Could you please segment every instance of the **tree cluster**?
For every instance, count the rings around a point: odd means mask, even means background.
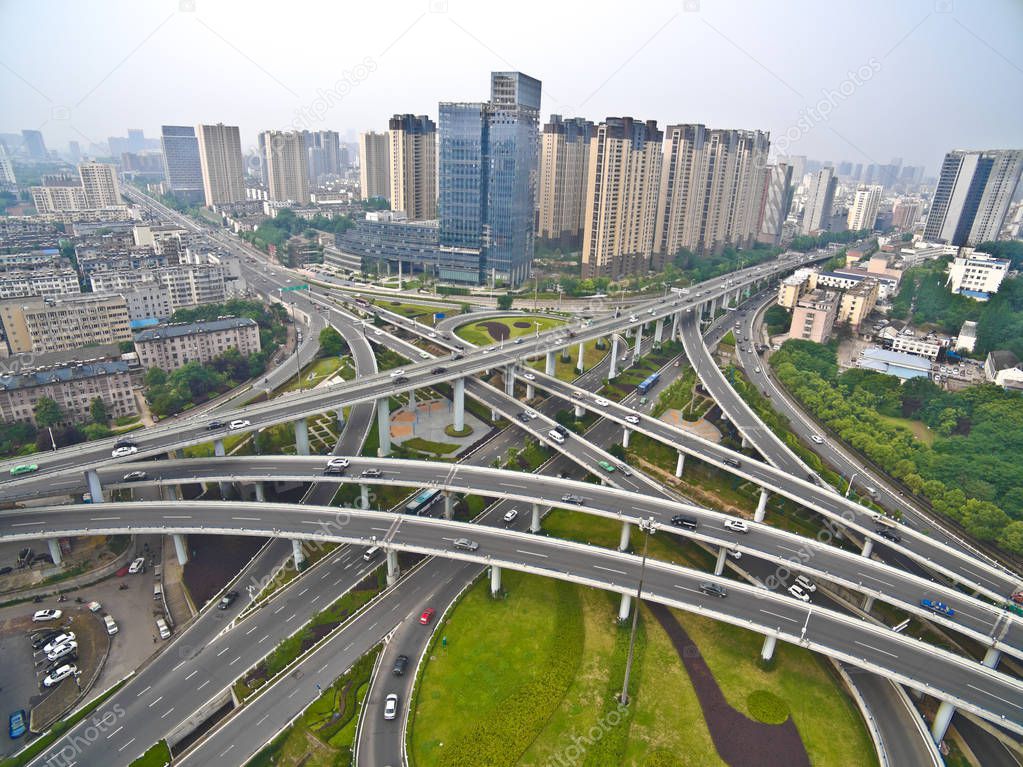
[[[261,375],[267,367],[268,350],[244,356],[235,348],[230,348],[221,355],[205,363],[193,361],[168,374],[160,368],[152,368],[144,375],[145,395],[151,410],[156,415],[162,417],[179,413],[189,405],[199,404],[252,378]]]

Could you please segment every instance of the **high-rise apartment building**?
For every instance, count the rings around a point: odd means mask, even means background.
[[[390,205],[392,210],[405,212],[409,221],[437,219],[437,186],[436,125],[428,116],[393,115],[389,123],[389,149]]]
[[[244,173],[239,130],[237,126],[226,126],[222,124],[214,125],[199,125],[197,130],[205,203],[208,206],[245,201]]]
[[[22,130],[23,146],[24,151],[31,159],[40,160],[46,160],[49,155],[41,132],[37,130]]]
[[[538,197],[539,214],[537,232],[539,237],[550,240],[565,240],[574,244],[581,239],[585,210],[590,148],[594,127],[593,122],[580,118],[563,119],[560,115],[552,114],[542,133]]]
[[[764,189],[762,197],[761,211],[757,239],[771,245],[778,245],[781,241],[783,226],[790,210],[794,189],[792,182],[793,175],[792,167],[784,163],[780,163],[773,165],[768,165],[764,177]]]
[[[912,229],[920,217],[923,205],[922,201],[914,198],[899,198],[893,206],[892,213],[892,226],[898,229],[906,230]]]
[[[501,278],[516,286],[529,275],[533,257],[539,135],[540,81],[518,72],[492,72],[490,102],[466,103],[441,102],[439,110],[439,271],[441,278],[473,282]]]
[[[161,141],[166,187],[169,192],[187,202],[198,202],[204,198],[202,168],[198,142],[194,128],[190,126],[165,126],[161,129]]]
[[[873,230],[876,221],[881,200],[883,187],[879,185],[861,185],[856,190],[847,215],[847,228],[852,231],[865,230]]]
[[[259,142],[270,200],[285,202],[289,201],[304,205],[309,202],[308,158],[305,135],[301,132],[293,131],[267,131],[259,134]]]
[[[361,198],[365,200],[379,198],[389,199],[390,195],[389,180],[389,135],[385,133],[373,132],[365,132],[360,134],[359,146],[360,150],[360,190]]]
[[[78,168],[87,208],[100,208],[122,204],[117,175],[116,167],[110,164],[94,163],[81,163]]]
[[[322,177],[339,175],[341,171],[341,147],[339,135],[336,131],[303,131],[308,155],[308,175],[310,186],[318,185]]]
[[[587,278],[600,276],[615,278],[629,274],[646,274],[653,251],[662,162],[661,145],[664,135],[657,127],[656,121],[641,122],[628,117],[610,117],[596,127],[590,148],[582,249],[582,275]]]
[[[804,208],[801,226],[801,233],[805,235],[813,235],[830,228],[830,224],[835,193],[837,185],[837,178],[832,167],[824,167],[813,174]]]
[[[13,165],[4,145],[0,142],[0,188],[13,186],[17,183]]]
[[[663,159],[656,224],[654,251],[658,256],[654,266],[658,268],[682,248],[696,253],[717,252],[728,246],[742,247],[751,244],[758,232],[764,189],[765,167],[769,149],[769,135],[762,131],[711,129],[699,124],[669,125],[664,134]]]
[[[926,241],[946,243],[959,247],[976,246],[983,242],[997,239],[1008,210],[1009,205],[1023,170],[1023,150],[990,150],[976,151],[954,150],[945,156],[924,231]]]

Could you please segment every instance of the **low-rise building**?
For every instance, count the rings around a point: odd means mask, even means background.
[[[182,264],[147,270],[113,270],[97,271],[90,274],[90,280],[94,293],[110,293],[126,291],[147,283],[156,283],[167,289],[174,309],[209,303],[220,303],[226,299],[225,269],[221,266],[210,264]]]
[[[836,321],[840,323],[848,323],[856,333],[876,305],[879,292],[877,279],[866,278],[844,291],[841,297]]]
[[[115,343],[131,340],[126,300],[120,295],[104,295],[82,294],[78,296],[50,297],[31,297],[0,302],[0,319],[9,353],[65,351],[88,345]]]
[[[920,338],[904,334],[899,334],[892,341],[892,351],[921,356],[932,360],[936,359],[943,346],[940,342],[924,338]]]
[[[1013,352],[1008,350],[997,350],[988,353],[985,361],[984,370],[986,380],[1004,388],[1023,388],[1023,366]]]
[[[98,397],[104,402],[110,415],[115,418],[137,414],[137,410],[128,363],[121,361],[109,361],[22,370],[21,372],[0,375],[0,419],[4,422],[35,422],[35,405],[43,397],[54,400],[60,407],[69,422],[82,422],[90,418],[90,404]]]
[[[779,285],[777,303],[784,308],[792,309],[803,294],[810,289],[810,279],[816,270],[801,268],[782,280]]]
[[[837,293],[833,291],[815,290],[800,298],[793,309],[789,337],[809,340],[818,343],[824,343],[829,340],[838,311],[839,297]]]
[[[244,356],[259,352],[261,348],[258,325],[253,319],[230,317],[211,321],[165,325],[141,331],[135,335],[134,340],[140,363],[146,369],[157,367],[169,372],[180,368],[192,361],[203,363],[221,355],[230,348],[236,348]]]
[[[896,376],[904,380],[920,377],[929,377],[931,372],[931,361],[925,357],[916,355],[876,348],[869,348],[863,351],[857,362],[858,367]]]
[[[957,256],[950,265],[947,283],[953,293],[964,295],[984,302],[997,292],[1010,267],[1010,261],[975,252],[966,256]]]
[[[958,337],[955,344],[956,351],[964,351],[970,353],[974,351],[977,339],[977,323],[974,321],[964,321]]]
[[[46,269],[15,269],[0,271],[0,299],[4,299],[34,296],[51,296],[80,294],[81,290],[77,272],[69,267]]]

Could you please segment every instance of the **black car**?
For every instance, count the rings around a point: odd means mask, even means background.
[[[127,438],[120,438],[115,444],[115,449],[119,448],[128,447],[138,447],[134,440]]]
[[[226,424],[223,422],[218,420],[214,420],[209,423],[206,428],[209,431],[225,428]]]
[[[13,567],[9,566],[3,566],[5,567],[0,567],[0,575],[5,575],[10,573],[13,571]]]
[[[730,457],[723,458],[723,463],[734,468],[740,468],[741,464],[738,460]]]
[[[239,593],[236,591],[230,591],[224,595],[218,604],[218,608],[222,610],[229,608],[238,597]]]
[[[447,369],[444,367],[436,367],[431,370],[431,374],[437,375],[446,373]]]
[[[455,353],[452,358],[454,360],[460,360],[464,358],[464,355],[460,353]]]
[[[399,385],[408,383],[410,379],[406,376],[399,376],[394,379],[394,383]]]
[[[396,659],[393,668],[393,674],[396,676],[403,676],[409,663],[409,657],[406,655],[399,655]]]
[[[893,530],[887,527],[881,526],[877,526],[875,532],[881,537],[894,543],[901,543],[901,536]]]
[[[695,518],[683,515],[676,515],[671,518],[671,524],[676,526],[683,527],[690,529],[696,529],[698,525],[698,520]]]
[[[569,434],[568,430],[564,425],[559,424],[554,427],[554,430],[562,436],[566,438]]]
[[[529,423],[530,419],[528,415],[523,412],[519,412],[516,417],[522,422],[525,423]]]
[[[723,598],[727,597],[727,591],[724,587],[712,582],[701,582],[699,585],[699,589],[702,593],[720,598]]]

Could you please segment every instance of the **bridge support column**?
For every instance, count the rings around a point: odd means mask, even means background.
[[[370,505],[369,486],[365,484],[360,484],[360,508],[364,510],[370,509]]]
[[[578,345],[578,359],[576,369],[578,373],[582,374],[584,371],[584,343],[580,342]]]
[[[678,340],[681,336],[681,331],[680,327],[681,323],[682,313],[680,310],[673,315],[672,324],[672,340]]]
[[[764,519],[766,510],[766,506],[769,498],[769,493],[766,489],[762,488],[760,494],[754,517],[754,522],[762,522]]]
[[[530,532],[535,534],[541,532],[540,511],[540,505],[536,503],[532,503],[531,520],[529,531]]]
[[[397,551],[389,547],[386,551],[387,577],[386,578],[388,587],[392,585],[398,580],[400,574],[400,570],[397,557]]]
[[[337,425],[339,432],[344,428],[345,424],[345,420],[343,408],[340,408],[336,411]]]
[[[310,451],[308,429],[308,422],[306,418],[302,418],[294,421],[295,435],[296,453],[302,456],[306,456],[310,455]]]
[[[97,472],[91,469],[85,472],[87,483],[89,488],[89,492],[93,503],[100,503],[104,501],[103,489]]]
[[[292,539],[293,554],[296,570],[300,569],[305,562],[305,555],[302,541],[298,539]]]
[[[863,611],[869,613],[872,609],[874,605],[875,601],[875,597],[871,595],[867,595],[864,600]]]
[[[180,500],[179,487],[176,485],[169,484],[160,486],[161,495],[161,499],[167,501],[173,501]]]
[[[265,503],[265,490],[263,482],[255,482],[254,485],[255,496],[255,500],[260,503]]]
[[[630,438],[631,434],[631,430],[627,428],[623,428],[622,448],[628,448],[629,446]]]
[[[545,374],[548,376],[554,376],[556,372],[556,351],[549,351],[546,353],[545,368]]]
[[[55,538],[51,538],[47,540],[49,552],[54,565],[60,565],[62,560],[61,549],[60,550],[59,540]]]
[[[982,664],[990,668],[995,669],[1000,661],[1001,651],[993,647],[987,649],[984,659],[982,660]],[[52,544],[51,546],[51,552],[52,550]]]
[[[491,591],[491,596],[495,597],[501,593],[501,568],[496,565],[492,565],[490,569]]]
[[[214,440],[214,453],[216,457],[224,457],[226,454],[226,452],[223,440],[218,438]]]
[[[617,334],[612,336],[611,348],[610,363],[608,376],[609,380],[614,378],[617,374],[618,342]]]
[[[535,386],[531,383],[527,383],[525,387],[525,397],[527,401],[532,400],[535,396]]]
[[[936,713],[932,723],[931,732],[932,738],[936,744],[940,744],[944,738],[951,720],[955,713],[955,708],[951,702],[943,701],[940,705]]]
[[[184,566],[188,561],[188,556],[186,540],[185,536],[181,534],[173,534],[172,536],[179,565]]]
[[[465,392],[465,383],[464,378],[458,378],[453,383],[454,424],[455,431],[460,432],[464,429],[464,422],[465,406],[464,402]]]
[[[643,325],[636,326],[635,344],[633,352],[632,364],[636,365],[639,361],[641,357],[641,350],[643,338]]]
[[[574,409],[574,415],[576,419],[581,419],[584,415],[584,408],[580,405],[576,405]]]
[[[654,330],[654,343],[656,346],[660,346],[662,342],[663,334],[663,328],[664,322],[663,318],[656,320]]]
[[[714,569],[714,575],[722,575],[724,569],[726,558],[726,548],[722,546],[719,549]]]
[[[388,398],[384,397],[377,400],[378,432],[378,439],[379,443],[378,452],[379,457],[387,457],[390,453],[390,424],[389,403]]]
[[[219,492],[222,499],[228,499],[231,495],[231,482],[220,481],[218,484]],[[216,457],[224,457],[226,454],[225,446],[223,440],[218,438],[214,440],[214,452]]]
[[[631,529],[631,524],[628,522],[623,522],[618,550],[623,552],[628,550],[629,546]]]
[[[685,453],[679,451],[677,455],[677,461],[675,471],[675,476],[680,479],[683,475],[685,459]]]
[[[617,619],[619,623],[625,623],[629,617],[632,599],[631,595],[623,592],[621,600]]]
[[[764,636],[765,637],[760,656],[763,661],[766,662],[770,661],[773,657],[777,639],[775,635],[769,634]]]
[[[504,373],[505,392],[509,397],[513,397],[514,395],[515,378],[514,365],[510,364],[506,366]]]
[[[874,540],[867,538],[864,543],[861,555],[868,558],[871,556],[873,550],[874,544]]]
[[[444,510],[443,515],[445,520],[452,520],[454,513],[454,495],[449,491],[443,491],[444,505]]]

